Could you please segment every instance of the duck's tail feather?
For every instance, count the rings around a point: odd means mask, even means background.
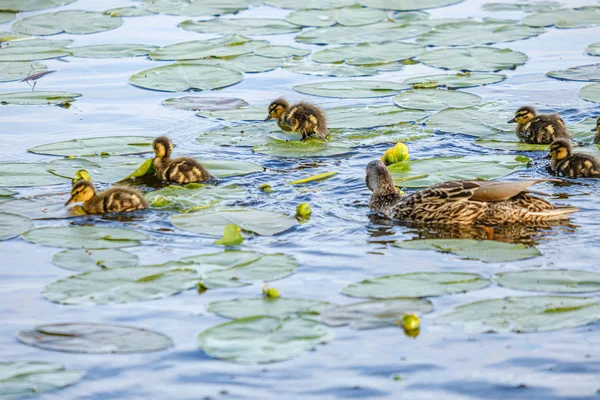
[[[580,211],[578,208],[569,206],[561,206],[549,210],[545,210],[536,212],[531,211],[526,214],[534,220],[545,220],[543,221],[569,219],[568,215],[575,212]]]

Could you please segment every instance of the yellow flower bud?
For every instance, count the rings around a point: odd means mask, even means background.
[[[389,165],[408,160],[409,158],[409,152],[407,146],[400,142],[393,147],[386,150],[384,154],[381,158],[381,160],[384,164]]]

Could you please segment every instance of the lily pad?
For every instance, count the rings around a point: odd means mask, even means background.
[[[200,161],[208,170],[214,176],[221,178],[232,176],[241,176],[257,172],[262,172],[265,170],[262,166],[252,162],[247,161],[223,159],[215,160],[201,159]]]
[[[326,114],[329,128],[348,128],[359,129],[383,126],[394,125],[405,122],[412,122],[419,121],[429,116],[429,112],[418,110],[411,110],[388,105],[384,106],[345,107],[327,109]]]
[[[141,241],[149,239],[145,234],[128,229],[122,228],[113,228],[93,226],[72,226],[64,227],[43,227],[34,229],[22,235],[22,238],[32,243],[45,246],[75,249],[102,249],[132,247],[141,245]]]
[[[256,105],[244,107],[241,107],[237,109],[228,110],[208,111],[201,110],[196,115],[207,118],[220,119],[232,122],[247,121],[264,121],[264,120],[268,113],[268,105]]]
[[[451,253],[465,259],[473,259],[489,263],[508,262],[532,258],[540,256],[541,252],[533,247],[528,247],[523,244],[515,244],[490,240],[483,240],[479,241],[470,239],[424,239],[422,240],[412,240],[399,242],[395,242],[394,246],[404,249],[419,250],[433,250],[445,253]]]
[[[264,3],[271,6],[280,8],[293,9],[326,9],[342,7],[347,6],[351,6],[355,4],[355,0],[308,0],[301,2],[293,0],[264,0]]]
[[[46,169],[46,164],[42,163],[0,163],[0,187],[15,187],[38,186],[54,185],[68,182],[63,178],[50,174]]]
[[[374,128],[375,129],[360,129],[352,130],[346,129],[341,132],[336,134],[339,138],[350,142],[354,145],[359,145],[366,146],[375,144],[386,143],[395,144],[399,142],[416,141],[433,135],[433,131],[426,129],[422,126],[408,123],[402,123],[394,126]]]
[[[192,212],[211,207],[221,203],[229,204],[246,197],[248,192],[234,184],[223,186],[216,186],[201,184],[189,184],[185,186],[169,186],[147,194],[146,198],[152,207],[160,208],[173,209],[182,212]]]
[[[0,82],[5,82],[21,80],[29,76],[37,73],[42,72],[47,70],[47,66],[43,64],[39,63],[19,62],[0,62]]]
[[[34,153],[61,156],[74,156],[111,155],[119,155],[138,154],[152,152],[152,145],[154,138],[145,136],[109,136],[103,137],[80,139],[52,143],[38,146],[28,149],[28,151]]]
[[[588,85],[580,89],[579,94],[579,96],[583,99],[591,102],[600,103],[600,83],[596,83],[594,84]]]
[[[3,0],[0,4],[0,11],[22,12],[23,11],[34,11],[66,5],[72,3],[77,0]]]
[[[236,71],[243,73],[255,73],[266,72],[281,67],[284,61],[283,59],[269,58],[250,54],[248,55],[243,55],[225,59],[215,58],[210,58],[198,60],[187,61],[186,64],[193,64],[212,65],[230,69]]]
[[[138,263],[138,256],[118,249],[100,249],[96,250],[78,249],[67,249],[53,255],[52,263],[60,267],[65,269],[79,272],[83,272],[123,267],[128,266],[136,266]]]
[[[253,147],[254,152],[276,157],[290,157],[294,158],[311,157],[326,157],[350,153],[353,150],[346,144],[326,141],[318,139],[311,139],[304,141],[277,141],[263,145]]]
[[[346,62],[353,65],[363,65],[367,66],[405,60],[418,56],[424,48],[415,44],[392,42],[386,42],[382,43],[363,43],[356,45],[341,46],[316,52],[312,57],[314,61],[325,63],[335,63]]]
[[[399,93],[402,90],[409,89],[406,85],[388,81],[360,80],[355,80],[341,81],[338,80],[334,81],[328,81],[298,85],[294,86],[293,89],[300,93],[323,97],[346,98],[367,98],[392,96]]]
[[[272,132],[280,129],[273,123],[260,123],[256,124],[247,124],[228,126],[203,132],[196,140],[200,144],[207,145],[232,146],[253,146],[262,145],[272,142],[271,136],[275,136],[277,139],[284,140],[287,136],[291,140],[298,140],[302,137],[297,134],[278,132]]]
[[[235,13],[249,7],[249,0],[144,0],[143,5],[146,9],[155,13],[159,13],[173,15],[198,16],[205,16]]]
[[[388,16],[385,11],[377,9],[362,7],[356,5],[337,9],[323,10],[300,10],[288,15],[286,19],[290,22],[300,26],[317,27],[324,27],[331,26],[337,23],[346,26],[358,26],[371,24],[386,20]]]
[[[84,158],[64,158],[54,160],[47,164],[46,168],[49,173],[69,179],[73,178],[78,170],[84,169],[90,174],[91,180],[95,182],[112,183],[121,181],[128,178],[140,165],[141,159],[137,157],[125,156],[91,156]]]
[[[105,45],[94,45],[68,48],[72,56],[86,58],[123,58],[145,56],[156,49],[157,49],[157,46],[153,46],[136,44],[109,44]]]
[[[548,76],[554,78],[563,80],[584,81],[595,81],[600,82],[600,64],[592,64],[590,65],[586,65],[569,68],[565,70],[551,71],[546,74]]]
[[[21,40],[9,41],[7,45],[0,47],[0,61],[27,61],[40,60],[64,57],[70,55],[69,51],[64,48],[73,42],[69,40],[56,41],[43,39],[28,39],[26,40]]]
[[[524,64],[528,58],[524,53],[513,51],[509,49],[501,49],[489,47],[469,47],[467,48],[446,48],[430,50],[423,53],[418,57],[420,61],[431,66],[446,69],[490,72],[508,69],[514,69],[519,66]]]
[[[198,91],[212,90],[233,85],[243,80],[243,74],[237,71],[215,66],[194,64],[173,64],[145,70],[131,76],[129,81],[133,85],[147,89],[171,92],[179,92],[191,90]]]
[[[134,327],[119,325],[84,323],[67,323],[63,324],[54,324],[38,325],[32,330],[23,330],[18,333],[18,340],[25,344],[47,350],[74,353],[103,354],[122,354],[154,352],[164,350],[174,345],[173,341],[168,337],[162,334],[144,329]]]
[[[594,298],[578,297],[544,296],[526,296],[522,297],[508,297],[501,299],[486,300],[472,303],[457,307],[450,313],[441,316],[436,320],[436,324],[461,327],[470,332],[515,332],[522,333],[543,332],[574,328],[590,324],[600,319],[600,306]]]
[[[198,346],[209,356],[237,363],[268,363],[282,361],[295,357],[314,349],[320,344],[332,339],[334,335],[326,326],[318,322],[301,318],[293,318],[282,320],[276,317],[259,316],[239,319],[207,329],[198,336]]]
[[[403,316],[407,313],[416,313],[421,314],[433,311],[433,304],[428,299],[410,298],[390,298],[392,299],[375,300],[360,302],[329,309],[322,312],[320,318],[322,322],[329,326],[334,327],[349,325],[354,329],[370,329],[397,325],[398,321],[401,321]]]
[[[45,287],[43,291],[43,296],[50,301],[61,304],[70,305],[99,305],[138,302],[164,298],[195,287],[198,281],[198,275],[196,271],[190,269],[160,266],[134,266],[87,272],[59,280]]]
[[[308,29],[303,31],[296,36],[296,41],[303,43],[320,44],[356,44],[368,42],[372,43],[397,41],[414,37],[429,31],[429,27],[421,25],[414,25],[391,22],[380,22],[374,24],[359,26],[338,26]]]
[[[430,110],[435,111],[444,109],[450,107],[459,108],[472,106],[482,101],[481,97],[470,93],[451,90],[429,89],[419,89],[404,92],[399,94],[393,98],[394,103],[399,106],[405,108],[409,108],[421,110]]]
[[[82,94],[70,92],[56,91],[27,91],[21,92],[4,93],[0,94],[0,104],[4,105],[8,104],[15,105],[62,105],[62,104],[74,102],[76,97],[81,97]]]
[[[211,57],[219,57],[223,58],[237,56],[250,53],[259,48],[269,45],[269,41],[259,40],[253,40],[240,35],[234,35],[230,36],[220,37],[203,41],[193,41],[178,43],[162,47],[154,51],[149,54],[150,58],[157,61],[174,60],[176,61],[201,59]]]
[[[73,10],[68,10],[51,13],[40,14],[24,18],[16,22],[12,25],[12,29],[18,33],[32,35],[51,35],[63,33],[72,34],[90,34],[114,29],[122,25],[122,19],[118,17],[113,17],[105,15],[100,12],[92,12]]]
[[[525,169],[531,160],[527,157],[504,154],[486,154],[488,155],[429,158],[411,161],[403,161],[389,166],[388,168],[392,174],[395,184],[402,187],[416,188],[429,186],[452,180],[473,179],[483,178],[490,179],[501,177],[521,169]]]
[[[351,284],[342,289],[343,294],[354,297],[384,299],[388,298],[407,297],[429,297],[460,293],[484,288],[490,284],[489,280],[476,274],[468,273],[444,272],[414,272],[409,273],[385,276],[363,280],[359,283]]]
[[[219,18],[215,18],[210,20],[200,21],[185,20],[177,26],[186,30],[195,32],[228,35],[240,34],[243,35],[268,35],[292,33],[299,32],[301,28],[285,20],[272,18],[237,18],[233,19]]]
[[[537,36],[544,32],[544,28],[528,26],[514,23],[517,21],[487,19],[483,21],[475,21],[467,20],[459,22],[443,24],[437,26],[431,31],[420,36],[417,40],[418,43],[429,46],[465,46],[490,44],[515,41]]]
[[[501,273],[494,275],[493,280],[500,285],[512,289],[539,292],[574,293],[583,293],[600,291],[600,273],[590,271],[572,270],[556,270],[536,269],[534,270],[529,270]]]
[[[331,303],[313,300],[292,298],[269,298],[261,297],[259,298],[243,298],[209,303],[207,310],[220,316],[233,319],[250,317],[255,316],[265,316],[283,318],[298,315],[316,315],[335,306]]]
[[[12,399],[21,398],[34,395],[58,391],[68,386],[73,385],[80,381],[85,374],[84,370],[67,369],[59,364],[43,362],[7,361],[0,361],[0,393],[4,399]]]
[[[254,54],[258,56],[272,58],[278,58],[303,57],[311,54],[311,50],[307,49],[289,46],[277,45],[272,45],[270,46],[265,46],[257,49]]]
[[[31,220],[22,216],[8,213],[0,212],[0,241],[7,240],[18,236],[27,231],[33,227]]]
[[[103,13],[112,17],[138,17],[143,16],[154,15],[155,13],[143,8],[134,6],[129,6],[125,7],[121,7],[109,9],[104,11]]]
[[[15,199],[3,202],[0,206],[0,212],[20,215],[27,218],[35,220],[71,218],[80,215],[85,215],[85,212],[79,213],[77,206],[71,209],[64,207],[64,197],[60,195],[52,195],[50,196],[41,196]]]
[[[456,74],[439,74],[415,77],[406,79],[403,83],[405,84],[412,85],[415,89],[420,88],[441,88],[456,89],[480,86],[497,83],[506,79],[506,75],[485,73],[471,73],[467,74],[461,73]]]
[[[562,7],[562,3],[551,1],[526,1],[528,2],[506,3],[498,2],[490,3],[486,3],[482,5],[482,9],[488,11],[504,11],[515,12],[519,11],[526,12],[539,12],[550,11],[558,9]]]
[[[600,42],[596,42],[591,44],[586,48],[586,51],[591,55],[596,56],[600,56]]]
[[[527,25],[538,27],[556,26],[557,28],[566,29],[586,28],[600,25],[600,7],[595,7],[591,6],[572,9],[566,8],[545,12],[538,13],[530,15],[524,18],[522,22]]]
[[[371,68],[361,67],[343,64],[331,64],[317,63],[307,59],[295,60],[288,60],[284,63],[283,68],[289,71],[300,74],[320,76],[336,76],[345,77],[368,76],[376,75],[378,70]]]
[[[514,133],[514,128],[504,122],[513,117],[511,113],[504,110],[502,106],[491,103],[486,103],[481,106],[464,108],[447,108],[433,115],[427,121],[427,127],[441,132],[456,133],[478,137],[488,137],[494,139],[493,135],[504,132]]]
[[[173,108],[181,110],[202,111],[221,111],[237,109],[249,105],[245,100],[236,98],[216,97],[183,96],[179,98],[171,98],[163,100],[162,104],[170,108]]]
[[[272,236],[288,230],[297,224],[296,220],[292,217],[282,213],[278,212],[238,207],[240,208],[229,209],[205,210],[193,213],[174,215],[168,219],[176,228],[195,233],[211,236],[220,237],[222,234],[226,225],[233,224],[240,226],[243,230],[253,232],[262,236]]]
[[[384,9],[388,9],[400,11],[410,11],[427,9],[443,7],[461,2],[463,0],[358,0],[358,3],[364,6]]]
[[[0,11],[0,24],[1,24],[12,21],[13,20],[16,18],[16,14],[12,12],[8,12]],[[0,6],[2,6],[1,3]]]

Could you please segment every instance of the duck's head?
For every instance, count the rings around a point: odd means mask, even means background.
[[[550,146],[549,153],[552,160],[561,160],[566,158],[572,154],[572,148],[571,144],[568,140],[562,139],[554,140]]]
[[[366,168],[366,186],[376,195],[381,195],[396,194],[398,193],[393,181],[392,175],[383,162],[379,160],[376,160],[369,163]]]
[[[264,122],[268,121],[271,119],[277,119],[283,115],[288,109],[289,105],[286,100],[282,98],[278,98],[271,103],[268,109],[268,115]]]
[[[515,122],[521,125],[529,123],[537,114],[535,108],[528,106],[524,106],[516,110],[515,117],[507,123],[513,123]]]
[[[593,132],[597,132],[597,135],[600,135],[600,116],[598,116],[596,122],[596,126],[590,130]]]
[[[173,145],[169,139],[165,136],[161,136],[156,139],[153,143],[153,149],[156,157],[160,158],[169,157],[171,154],[173,149]]]
[[[74,203],[79,202],[83,202],[91,199],[96,195],[95,189],[93,185],[89,180],[81,179],[73,184],[71,192],[71,197],[65,204],[65,206]]]

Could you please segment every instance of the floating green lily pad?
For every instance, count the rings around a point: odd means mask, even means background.
[[[83,272],[122,267],[129,266],[136,266],[138,263],[138,256],[134,254],[117,249],[100,249],[96,250],[78,249],[66,249],[53,255],[52,263],[62,268],[78,272]]]
[[[210,303],[207,307],[208,311],[226,318],[236,319],[237,318],[245,318],[255,316],[268,316],[272,317],[285,318],[296,315],[316,315],[335,306],[331,303],[313,300],[292,298],[269,298],[261,297],[259,298],[244,298],[215,302]]]
[[[600,291],[600,273],[590,271],[574,270],[556,270],[536,269],[534,270],[529,270],[501,273],[494,275],[493,280],[500,285],[512,289],[539,292],[574,293],[583,293]]]
[[[34,11],[66,5],[72,3],[77,0],[3,0],[0,4],[0,11],[9,11],[13,12],[30,11]]]
[[[26,198],[18,198],[0,203],[0,212],[20,215],[27,218],[36,220],[53,219],[58,219],[71,218],[80,215],[84,215],[84,212],[80,213],[77,212],[77,206],[71,209],[64,207],[64,197],[57,195],[49,196],[42,196]]]
[[[123,58],[145,56],[156,49],[157,49],[157,46],[153,46],[136,44],[110,44],[108,45],[96,45],[76,47],[68,48],[72,56],[86,58]]]
[[[504,154],[486,154],[488,155],[470,156],[428,158],[412,161],[403,161],[389,166],[388,168],[392,174],[395,184],[402,187],[425,187],[452,180],[475,179],[479,178],[490,179],[501,177],[521,169],[525,169],[531,160],[527,157]]]
[[[243,80],[243,74],[237,71],[215,66],[194,64],[173,64],[145,70],[131,76],[129,82],[133,85],[147,89],[171,92],[179,92],[191,90],[198,91],[203,91],[221,88],[233,85]]]
[[[271,142],[273,135],[276,139],[285,140],[286,136],[290,140],[300,140],[301,136],[299,134],[282,132],[272,132],[280,129],[273,123],[259,123],[257,124],[247,124],[228,126],[203,132],[196,140],[199,143],[206,145],[235,146],[254,146],[263,145]]]
[[[387,12],[377,9],[362,7],[356,5],[337,9],[323,10],[302,10],[289,14],[286,19],[291,23],[302,26],[315,27],[324,27],[331,26],[337,23],[346,26],[357,26],[373,24],[387,19]]]
[[[16,14],[12,12],[8,12],[0,11],[0,24],[2,24],[13,20],[16,18]],[[0,4],[0,7],[2,7],[2,4]]]
[[[431,66],[446,69],[490,72],[508,69],[514,69],[519,66],[524,64],[528,58],[524,53],[513,51],[509,49],[501,49],[489,47],[469,47],[467,48],[446,48],[430,50],[421,54],[418,59],[422,62]]]
[[[271,45],[258,48],[254,53],[255,55],[263,57],[274,58],[278,58],[303,57],[311,54],[311,50],[307,49],[289,46],[277,45]]]
[[[313,60],[317,62],[326,63],[335,63],[346,62],[353,65],[361,65],[370,66],[374,64],[381,64],[394,62],[412,58],[417,56],[425,49],[421,46],[408,43],[385,42],[383,43],[363,43],[356,45],[339,46],[334,48],[321,50],[313,54]]]
[[[525,296],[523,297],[508,297],[501,299],[486,300],[463,305],[456,308],[450,313],[440,316],[435,323],[439,325],[449,325],[459,327],[471,332],[516,332],[521,333],[544,332],[573,328],[590,324],[600,319],[600,306],[594,298],[578,297],[546,296]]]
[[[408,89],[408,86],[398,83],[387,81],[363,80],[355,80],[341,81],[337,80],[335,81],[327,81],[298,85],[294,86],[293,89],[301,93],[317,96],[341,98],[367,98],[392,96],[399,93],[402,90]]]
[[[64,57],[70,55],[69,51],[64,48],[73,42],[69,40],[56,41],[43,39],[28,39],[26,40],[21,40],[9,41],[9,45],[0,47],[0,61],[8,61],[12,62],[19,61],[27,61],[40,60]]]
[[[21,80],[29,76],[37,73],[42,72],[47,70],[47,66],[43,64],[39,63],[19,62],[0,62],[0,82],[5,82]]]
[[[405,109],[394,106],[365,106],[363,107],[342,107],[329,109],[325,110],[328,121],[328,128],[345,128],[362,129],[383,126],[394,125],[405,122],[412,122],[419,121],[429,116],[429,112],[418,110],[413,110]]]
[[[27,91],[21,92],[4,93],[0,94],[0,104],[4,105],[8,104],[15,105],[62,105],[62,104],[74,102],[76,97],[81,97],[82,94],[70,92],[56,91]]]
[[[538,13],[530,15],[524,18],[522,22],[527,25],[538,27],[556,26],[557,28],[566,29],[586,28],[600,25],[600,7],[595,7],[591,6],[572,9],[566,8],[545,12]]]
[[[461,2],[463,0],[358,0],[358,3],[364,6],[384,9],[388,10],[409,11],[419,10],[443,7]]]
[[[551,1],[526,1],[528,2],[506,3],[499,2],[491,3],[486,3],[482,5],[482,9],[488,11],[504,11],[515,12],[519,11],[526,12],[539,12],[550,11],[558,9],[562,7],[562,4],[557,2]]]
[[[93,226],[71,226],[67,227],[43,227],[34,229],[22,235],[22,238],[32,243],[45,246],[75,249],[102,249],[132,247],[141,245],[141,241],[146,240],[149,238],[143,233],[123,228],[113,228]]]
[[[395,326],[402,318],[407,313],[416,313],[421,314],[433,311],[433,304],[428,299],[410,298],[390,298],[392,299],[375,300],[360,302],[329,309],[322,312],[320,318],[322,322],[329,326],[334,327],[349,325],[354,329],[370,329],[391,326]]]
[[[336,136],[343,140],[351,142],[354,145],[361,145],[366,146],[375,144],[386,143],[395,144],[399,142],[416,141],[433,135],[433,131],[426,129],[419,125],[404,123],[387,127],[382,127],[371,129],[360,129],[352,130],[346,129],[339,133],[336,132]]]
[[[46,164],[42,163],[0,163],[0,187],[15,187],[38,186],[54,185],[68,182],[67,180],[49,173],[46,169]]]
[[[162,334],[144,329],[134,327],[119,325],[84,323],[66,323],[58,324],[37,325],[34,330],[25,330],[19,331],[17,336],[20,342],[46,350],[76,353],[99,354],[122,354],[154,352],[164,350],[174,345],[173,341],[168,337]]]
[[[167,297],[196,286],[198,281],[198,275],[196,271],[188,269],[162,266],[141,266],[139,267],[126,267],[87,272],[59,280],[45,287],[42,294],[48,300],[56,303],[68,305],[98,305],[126,303],[153,300]]]
[[[84,370],[67,369],[59,364],[43,362],[7,361],[0,361],[0,393],[4,399],[13,399],[27,397],[36,394],[40,394],[58,391],[68,386],[73,385],[80,381],[85,374]]]
[[[591,44],[586,48],[586,51],[591,55],[596,56],[600,56],[600,42],[596,42]]]
[[[220,37],[203,41],[193,41],[178,43],[162,47],[154,51],[149,54],[150,58],[158,61],[173,60],[177,61],[201,59],[211,57],[220,57],[224,58],[248,54],[259,48],[269,45],[269,41],[259,40],[253,40],[240,35],[233,35],[231,36]]]
[[[252,162],[239,160],[219,159],[218,160],[208,159],[200,159],[201,164],[205,166],[208,171],[214,176],[221,178],[232,176],[241,176],[257,172],[261,172],[265,169],[260,165]]]
[[[24,18],[16,22],[12,25],[12,29],[18,33],[32,35],[51,35],[63,33],[74,34],[90,34],[114,29],[122,25],[122,18],[108,16],[98,12],[92,12],[73,10],[68,10],[51,13],[40,14]]]
[[[510,132],[514,132],[514,126],[504,123],[514,116],[512,113],[506,111],[502,106],[491,103],[486,103],[481,106],[464,108],[447,108],[431,116],[427,121],[427,127],[442,132],[463,134],[478,137],[484,137],[493,139],[495,134]]]
[[[289,71],[296,73],[308,75],[326,76],[354,77],[359,76],[370,76],[378,74],[378,70],[371,68],[361,67],[343,64],[331,64],[317,63],[307,59],[295,60],[288,60],[284,63],[283,68]]]
[[[283,320],[275,317],[259,316],[238,319],[207,329],[198,336],[198,346],[209,356],[237,363],[268,363],[282,361],[295,357],[314,349],[320,344],[332,339],[334,335],[326,326],[318,322],[302,318],[291,318]]]
[[[249,105],[245,100],[236,98],[216,97],[183,96],[179,98],[171,98],[163,100],[162,104],[168,107],[182,110],[201,111],[221,111],[237,109]]]
[[[286,18],[286,20],[299,26],[310,27],[327,27],[335,25],[337,23],[336,18],[336,9],[303,9],[290,13]]]
[[[268,113],[268,105],[258,105],[243,107],[231,110],[207,111],[202,110],[196,114],[202,117],[209,118],[220,119],[232,122],[247,121],[264,121]]]
[[[129,6],[125,7],[121,7],[109,9],[104,11],[103,13],[112,17],[138,17],[143,16],[154,15],[155,13],[143,8],[134,6]]]
[[[385,276],[363,280],[359,283],[351,284],[342,289],[343,294],[353,297],[385,299],[387,298],[408,297],[426,297],[447,295],[482,289],[490,284],[489,280],[476,274],[468,273],[444,272],[414,272],[409,273]]]
[[[481,97],[470,93],[451,90],[431,89],[420,89],[416,90],[406,91],[396,95],[393,99],[394,103],[399,106],[405,108],[409,108],[421,110],[430,110],[435,111],[444,109],[450,107],[459,108],[472,106],[482,101]]]
[[[147,194],[146,198],[152,207],[159,208],[173,209],[182,212],[191,212],[211,207],[217,204],[223,203],[228,204],[247,197],[247,192],[234,184],[223,186],[216,186],[201,184],[189,184],[185,186],[169,186]]]
[[[406,79],[403,83],[413,86],[415,89],[420,88],[441,88],[456,89],[480,86],[497,83],[506,79],[506,75],[483,73],[471,73],[467,74],[461,73],[456,74],[439,74],[416,77]]]
[[[443,24],[437,26],[431,31],[420,36],[417,40],[418,43],[429,46],[462,46],[490,44],[520,40],[536,36],[544,32],[543,28],[517,24],[513,21],[488,19],[483,21],[475,21],[467,20],[459,22]]]
[[[546,74],[548,76],[554,78],[563,80],[584,81],[600,81],[600,64],[593,64],[589,65],[586,65],[569,68],[565,70],[551,71]]]
[[[186,30],[195,32],[228,35],[238,34],[245,35],[268,35],[292,33],[300,31],[300,27],[285,20],[272,18],[237,18],[233,19],[219,18],[203,21],[185,20],[177,26]]]
[[[246,9],[250,5],[248,0],[143,0],[143,6],[147,9],[155,13],[159,13],[173,15],[196,16],[207,16],[234,13]]]
[[[31,220],[22,216],[8,213],[0,212],[0,241],[7,240],[18,236],[27,231],[33,227]]]
[[[103,137],[80,139],[52,143],[38,146],[28,149],[28,151],[34,153],[61,156],[74,156],[111,155],[117,155],[138,154],[152,152],[152,145],[154,138],[145,136],[109,136]]]
[[[583,99],[591,102],[600,103],[600,83],[596,83],[594,84],[588,85],[580,89],[579,94],[579,96]]]
[[[266,72],[281,67],[283,64],[284,60],[282,59],[271,58],[259,56],[252,54],[248,54],[225,59],[215,58],[210,58],[198,60],[187,61],[186,64],[195,64],[212,65],[226,68],[243,73],[255,73]]]
[[[533,247],[528,247],[523,244],[515,244],[490,240],[454,239],[424,239],[422,240],[412,240],[399,242],[395,242],[393,246],[405,249],[418,250],[432,250],[445,253],[451,253],[465,259],[473,259],[489,263],[508,262],[532,258],[540,256],[541,252]]]
[[[355,4],[355,0],[308,0],[301,2],[293,0],[265,0],[264,3],[271,6],[280,8],[293,9],[326,9],[342,7],[347,6],[351,6]]]
[[[46,168],[48,172],[64,178],[70,179],[74,177],[76,172],[83,169],[89,172],[92,181],[97,182],[109,183],[118,182],[128,178],[140,165],[141,159],[137,157],[123,156],[90,156],[83,158],[68,158],[56,159],[47,164]]]
[[[283,141],[279,140],[262,145],[253,147],[254,152],[276,157],[291,157],[295,158],[310,157],[326,157],[350,153],[352,150],[349,145],[337,142],[331,142],[319,139],[310,139],[305,141],[292,140],[290,141]]]
[[[296,41],[303,43],[320,44],[350,44],[388,42],[411,38],[422,34],[430,30],[428,27],[421,25],[414,25],[391,22],[381,22],[373,24],[360,26],[338,26],[308,29],[303,31],[296,36]]]

